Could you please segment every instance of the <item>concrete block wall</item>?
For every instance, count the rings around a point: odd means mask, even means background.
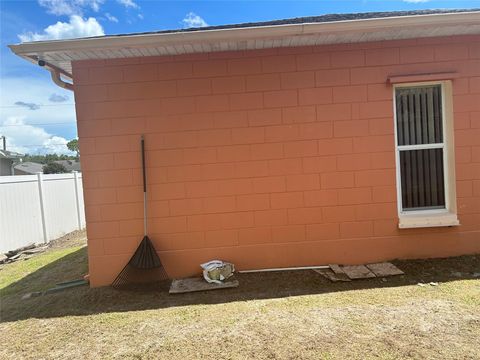
[[[179,278],[197,273],[201,262],[216,258],[234,262],[239,269],[341,263],[359,263],[397,258],[435,257],[480,252],[480,36],[461,36],[384,42],[232,52],[74,62],[75,95],[83,170],[91,279],[93,286],[108,285],[127,261],[143,236],[140,135],[145,133],[147,154],[149,233],[170,275]],[[396,192],[392,87],[386,81],[389,75],[438,72],[455,70],[460,76],[453,80],[457,193],[457,204],[461,227],[398,230]]]

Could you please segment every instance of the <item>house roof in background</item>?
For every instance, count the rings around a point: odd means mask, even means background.
[[[80,171],[81,169],[80,162],[75,160],[58,160],[53,162],[63,165],[67,171],[71,172],[72,171]]]
[[[14,166],[14,169],[22,171],[27,173],[34,174],[39,172],[43,172],[43,167],[46,165],[44,164],[33,162],[21,162]],[[81,171],[80,162],[75,160],[58,160],[53,162],[63,165],[68,172],[77,171]]]
[[[190,53],[201,53],[285,47],[392,40],[427,37],[457,35],[480,34],[480,9],[464,9],[460,10],[432,10],[341,14],[332,14],[319,16],[251,23],[129,34],[125,34],[66,40],[57,40],[32,42],[9,46],[14,53],[34,63],[43,60],[51,67],[55,68],[66,76],[71,77],[71,62],[79,60],[102,59],[153,56],[176,55]]]
[[[20,158],[24,156],[25,155],[20,153],[4,150],[0,150],[0,158],[16,159]]]
[[[39,172],[43,172],[43,168],[44,164],[37,163],[33,162],[23,162],[14,166],[14,169],[22,171],[31,174],[35,174]]]

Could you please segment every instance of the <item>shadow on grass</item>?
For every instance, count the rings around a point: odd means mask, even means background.
[[[268,299],[313,294],[317,294],[365,289],[406,286],[419,283],[442,282],[474,278],[474,273],[480,272],[480,255],[466,256],[453,258],[407,261],[399,261],[393,262],[407,274],[383,279],[378,278],[341,283],[332,283],[313,271],[297,271],[269,273],[241,274],[235,275],[241,284],[238,288],[186,294],[168,295],[169,283],[158,284],[153,290],[120,291],[108,287],[91,289],[87,287],[82,287],[21,301],[21,296],[28,292],[43,290],[59,282],[79,278],[85,272],[87,260],[86,246],[57,260],[12,284],[2,290],[1,322],[13,321],[31,318],[47,318],[69,316],[78,316],[102,313],[135,311],[183,306],[197,304],[214,304],[257,299]]]
[[[56,260],[51,261],[46,265],[31,273],[25,276],[18,281],[14,282],[0,290],[0,296],[3,297],[16,294],[21,296],[26,293],[44,290],[53,287],[58,283],[82,277],[88,270],[87,247],[83,247],[76,251],[70,252]],[[5,265],[4,270],[0,272],[0,276],[12,276],[11,272],[6,275],[9,266],[21,265],[28,265],[24,268],[20,268],[19,272],[24,271],[29,271],[30,267],[38,266],[31,263],[40,257],[35,257],[22,264],[17,262],[10,265]],[[56,252],[45,253],[40,256],[51,256]],[[49,261],[47,258],[43,261]]]

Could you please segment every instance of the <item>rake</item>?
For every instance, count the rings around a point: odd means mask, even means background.
[[[145,154],[145,142],[143,134],[141,137],[141,153],[143,176],[143,187],[144,219],[144,236],[135,252],[126,265],[113,282],[112,285],[115,288],[119,288],[134,284],[142,284],[155,281],[169,280],[169,278],[153,245],[147,234],[147,200],[146,177]]]

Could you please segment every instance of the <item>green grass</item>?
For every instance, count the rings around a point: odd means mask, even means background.
[[[34,273],[38,270],[63,258],[80,250],[83,247],[80,246],[76,247],[50,251],[44,254],[39,255],[24,261],[21,260],[3,267],[0,277],[0,296],[5,296],[19,292],[25,288],[14,286],[15,283]],[[40,276],[28,282],[28,289],[24,290],[31,290],[35,291],[44,289],[49,286],[54,285],[52,277],[48,276]],[[81,267],[86,271],[86,266]],[[84,263],[84,257],[80,261]],[[70,265],[66,268],[71,269]]]
[[[74,247],[60,250],[50,250],[29,260],[4,266],[0,272],[0,290],[2,295],[0,333],[0,359],[196,359],[207,358],[230,359],[439,359],[480,358],[478,339],[480,335],[480,280],[471,275],[480,270],[480,255],[447,259],[397,262],[407,275],[386,279],[373,279],[348,283],[331,283],[312,271],[237,275],[241,286],[235,289],[179,295],[167,295],[168,285],[160,286],[154,291],[119,291],[109,288],[91,289],[84,287],[21,301],[23,293],[49,288],[58,282],[80,278],[87,270],[86,247]],[[419,287],[417,283],[439,282],[439,286]]]
[[[81,246],[76,247],[54,250],[33,257],[27,260],[20,260],[10,264],[4,265],[0,272],[0,295],[1,297],[13,294],[18,294],[24,291],[28,292],[44,290],[55,285],[55,283],[64,280],[69,280],[68,276],[75,276],[79,277],[87,272],[85,248]],[[52,264],[57,264],[62,266],[53,266],[56,271],[50,271],[48,267],[52,267]],[[43,271],[37,272],[43,268]],[[78,255],[73,257],[77,253]]]

